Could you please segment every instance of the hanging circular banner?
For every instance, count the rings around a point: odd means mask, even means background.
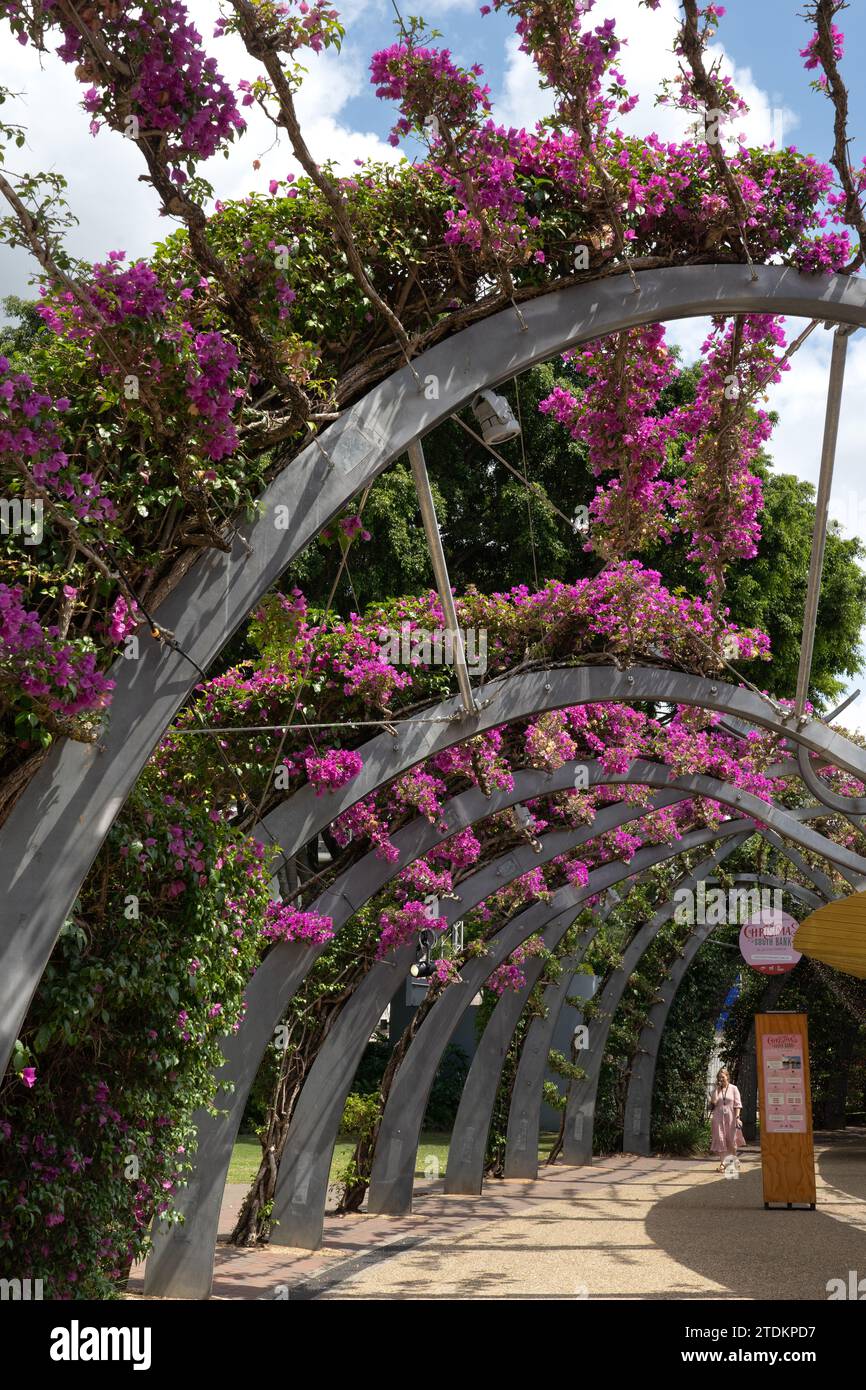
[[[769,974],[783,973],[793,968],[801,958],[801,953],[793,948],[793,938],[799,925],[793,917],[782,910],[768,907],[751,915],[741,927],[739,938],[740,951],[746,963],[759,972]]]

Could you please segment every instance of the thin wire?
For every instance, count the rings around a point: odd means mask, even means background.
[[[314,658],[311,654],[299,683],[289,717],[289,723],[283,726],[283,733],[259,802],[255,809],[256,819],[261,820],[263,808],[284,748],[288,733],[297,710],[301,695],[313,664]],[[354,541],[354,537],[350,537],[345,551],[341,552],[341,559],[327,600],[325,612],[325,624],[327,622],[336,591],[347,561],[348,554]],[[362,516],[372,485],[371,483],[363,492],[357,515]],[[305,719],[302,726],[306,726]]]
[[[517,411],[523,473],[523,481],[525,486],[534,579],[536,594],[540,591],[532,500],[532,492],[528,481],[525,441],[523,426],[519,381],[519,377],[515,377],[514,382]],[[541,647],[546,661],[548,656],[546,641],[546,625],[543,614],[539,613],[540,623]]]
[[[489,452],[497,461],[501,463],[519,480],[526,483],[526,478],[506,459],[465,421],[458,414],[452,414],[450,418],[459,425]],[[568,526],[570,530],[574,531],[574,520],[565,515],[548,496],[545,501],[552,509]]]
[[[302,725],[236,726],[218,727],[204,726],[197,728],[183,728],[173,727],[166,731],[166,736],[198,734],[202,733],[214,735],[231,734],[246,734],[272,732],[288,732],[294,729],[312,730],[317,729],[374,727],[388,729],[403,724],[448,724],[454,722],[452,716],[437,716],[428,718],[414,717],[374,720],[363,720],[320,722],[306,722]]]

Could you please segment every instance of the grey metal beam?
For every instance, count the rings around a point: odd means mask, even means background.
[[[468,671],[462,633],[459,625],[453,596],[423,449],[419,439],[409,444],[408,455],[419,504],[425,536],[447,629],[451,632],[453,647],[453,664],[464,708],[467,714],[475,713],[476,706]]]
[[[544,968],[544,959],[535,958],[524,967],[526,986],[518,992],[507,991],[494,1008],[482,1035],[465,1082],[450,1141],[444,1187],[447,1194],[475,1195],[481,1192],[487,1143],[501,1073],[519,1018]],[[544,947],[553,952],[574,921],[567,915],[559,918],[543,932]],[[574,962],[579,964],[601,924],[597,921],[582,933],[575,947]]]
[[[226,1065],[217,1080],[226,1093],[220,1104],[226,1113],[214,1116],[202,1111],[195,1118],[199,1143],[194,1168],[186,1188],[177,1197],[175,1205],[185,1224],[158,1227],[158,1238],[148,1264],[147,1287],[151,1290],[195,1298],[208,1296],[221,1199],[233,1147],[249,1091],[265,1049],[290,1000],[324,948],[284,942],[269,953],[253,977],[247,996],[248,1009],[240,1030],[222,1044]],[[385,864],[372,852],[337,879],[313,906],[333,918],[335,929],[408,863],[466,825],[514,802],[574,786],[574,763],[552,773],[518,772],[513,792],[496,792],[486,798],[476,787],[451,801],[434,827],[421,817],[393,837],[401,856],[395,864]],[[674,801],[678,790],[722,801],[733,810],[766,818],[780,816],[783,833],[798,841],[805,834],[823,844],[823,839],[800,825],[799,821],[752,797],[705,777],[670,780],[667,767],[635,759],[627,773],[612,777],[592,761],[585,762],[590,785],[636,783],[672,789]],[[305,787],[279,809],[279,820],[286,821],[285,807],[308,799]],[[285,829],[290,844],[298,834],[297,818],[291,817]],[[340,1074],[346,1094],[355,1069]],[[300,1137],[293,1152],[305,1150],[311,1141]],[[805,818],[814,812],[802,807],[798,814]],[[367,1031],[367,1038],[376,1024],[377,1013]],[[272,819],[274,830],[278,829],[276,811]],[[309,1084],[319,1063],[318,1059],[308,1079]]]
[[[581,1079],[572,1081],[568,1089],[563,1136],[562,1157],[566,1164],[583,1165],[592,1162],[595,1108],[600,1074],[612,1021],[629,979],[661,929],[674,916],[675,904],[672,900],[659,908],[648,921],[641,926],[626,946],[620,965],[610,973],[599,997],[594,1002],[588,1030],[588,1045],[580,1064],[586,1075]],[[739,837],[730,848],[722,847],[684,879],[679,886],[694,889],[701,879],[749,837]]]
[[[836,328],[834,332],[816,503],[810,564],[805,602],[795,701],[796,716],[802,717],[808,695],[824,557],[829,506],[835,460],[848,339],[852,330],[848,326]]]
[[[523,306],[524,331],[509,308],[438,343],[367,393],[291,462],[260,497],[257,517],[237,528],[229,552],[206,551],[156,612],[158,623],[175,632],[178,650],[141,636],[141,657],[113,665],[114,697],[107,726],[97,745],[59,740],[9,815],[0,833],[0,859],[8,876],[0,916],[0,1063],[4,1068],[57,936],[102,841],[157,742],[205,669],[259,600],[321,528],[416,439],[468,403],[478,393],[578,344],[641,324],[711,314],[769,312],[862,325],[866,322],[866,285],[855,276],[807,277],[787,268],[758,267],[752,280],[737,265],[680,267],[639,272],[639,294],[621,276],[554,291]],[[436,391],[418,391],[418,379],[436,383]]]
[[[751,884],[758,888],[770,888],[789,893],[811,909],[816,909],[825,904],[826,900],[822,894],[815,892],[796,881],[776,874],[742,872],[730,876],[730,882],[734,885],[742,885]],[[720,885],[720,880],[714,876],[705,880],[708,885],[715,887]]]
[[[572,972],[563,972],[563,976],[544,991],[544,1014],[531,1020],[518,1064],[508,1115],[504,1175],[506,1179],[533,1179],[537,1177],[543,1083],[556,1026],[574,977]]]
[[[693,832],[672,845],[649,847],[638,851],[628,865],[614,861],[590,872],[588,885],[580,890],[570,887],[558,890],[547,903],[536,903],[511,920],[487,945],[487,955],[471,960],[461,969],[461,980],[446,991],[422,1023],[398,1071],[384,1110],[374,1155],[367,1207],[372,1214],[401,1214],[411,1210],[415,1158],[428,1097],[443,1052],[471,999],[489,976],[515,948],[546,923],[552,910],[559,910],[567,917],[581,902],[633,874],[705,842],[743,833],[743,821],[734,821],[717,830]]]
[[[476,1050],[464,1087],[452,1132],[445,1183],[445,1192],[467,1195],[481,1193],[487,1142],[503,1064],[521,1015],[543,967],[543,961],[537,960],[524,970],[528,984],[518,992],[507,992],[496,1004]],[[726,843],[701,867],[707,867],[733,852],[747,836],[739,836]],[[548,944],[548,949],[554,950],[567,928],[566,923]],[[540,1107],[541,1085],[539,1081],[538,1099]],[[583,950],[589,944],[583,936]],[[536,1157],[538,1132],[536,1128]]]
[[[797,869],[814,884],[822,898],[827,901],[837,896],[831,879],[819,868],[808,863],[794,846],[786,843],[773,830],[767,829],[763,832],[764,839],[781,854]],[[845,873],[844,869],[839,871]]]
[[[267,955],[251,980],[247,993],[247,1011],[239,1029],[222,1043],[226,1066],[216,1079],[224,1093],[218,1102],[221,1113],[214,1115],[202,1110],[196,1115],[197,1145],[194,1166],[186,1187],[176,1196],[175,1209],[183,1218],[183,1224],[158,1222],[154,1231],[154,1248],[148,1260],[145,1285],[146,1293],[193,1298],[207,1297],[212,1279],[212,1265],[221,1201],[231,1156],[250,1089],[267,1046],[290,1001],[324,948],[283,942]],[[320,1137],[299,1141],[291,1151],[308,1155],[294,1175],[299,1189],[307,1191],[312,1210],[315,1169],[323,1206],[328,1172],[322,1178],[321,1149],[329,1141],[325,1132],[326,1106],[331,1148],[357,1063],[352,1048],[359,1048],[358,1059],[384,1008],[412,961],[409,955],[402,975],[392,960],[379,961],[368,974],[373,977],[357,1005],[354,994],[321,1048],[298,1104],[299,1113]],[[600,810],[593,824],[574,831],[557,831],[545,837],[540,855],[527,843],[494,861],[460,884],[460,900],[444,902],[440,914],[450,921],[496,890],[541,863],[645,812],[619,803]],[[372,853],[342,876],[312,907],[331,916],[337,931],[377,889],[403,867],[402,862],[386,865]],[[413,858],[424,851],[425,838],[420,832],[425,825],[432,845],[450,835],[441,818],[434,827],[421,818],[393,840],[412,841]],[[293,1191],[285,1221],[302,1221],[302,1203]],[[684,799],[682,792],[658,791],[653,801],[668,806]],[[313,1113],[301,1104],[312,1081]],[[491,799],[483,798],[483,815],[491,814]],[[352,1031],[355,1019],[364,1014],[359,1034]],[[534,783],[547,782],[547,774],[536,774]],[[334,1054],[340,1059],[335,1073],[331,1070]],[[311,1151],[315,1141],[318,1145],[315,1165]],[[475,798],[477,789],[460,798]],[[523,786],[532,784],[527,773]]]
[[[651,1004],[639,1038],[632,1062],[624,1114],[623,1152],[647,1155],[650,1151],[652,1104],[657,1062],[666,1023],[678,989],[689,967],[700,948],[718,924],[696,924],[682,953],[677,957],[659,988],[657,1001]],[[812,906],[816,896],[795,882],[761,876],[761,881],[781,888]]]
[[[833,791],[813,770],[808,749],[798,744],[797,753],[797,762],[800,775],[808,790],[823,804],[833,810],[849,816],[866,815],[866,796],[844,796]],[[866,780],[855,773],[860,781]]]
[[[507,991],[496,1004],[485,1027],[465,1081],[450,1140],[444,1189],[447,1194],[473,1195],[481,1192],[488,1136],[501,1074],[520,1016],[545,967],[544,959],[536,958],[524,965],[525,986],[519,992]],[[554,951],[572,923],[566,916],[555,929],[548,929],[544,935],[546,949]],[[579,950],[570,969],[563,969],[563,978],[570,979],[598,928],[599,924],[581,935]],[[562,982],[557,981],[550,989],[556,990]]]

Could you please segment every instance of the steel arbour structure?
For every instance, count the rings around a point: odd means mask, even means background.
[[[505,992],[495,1006],[478,1045],[463,1090],[452,1133],[444,1187],[447,1193],[471,1195],[481,1191],[488,1135],[502,1069],[523,1010],[543,968],[543,961],[532,961],[524,971],[526,986],[517,992]],[[748,838],[747,833],[728,838],[689,875],[679,881],[679,888],[696,882],[732,853]],[[549,1049],[549,1041],[538,1080],[537,1096],[540,1113],[543,1080]],[[538,1127],[530,1137],[530,1127],[527,1122],[522,1130],[527,1143],[532,1141],[537,1159]],[[552,1033],[559,1012],[558,1008],[550,1020]],[[563,973],[570,976],[579,960],[576,956],[569,971]],[[555,999],[558,982],[551,987],[551,1002]],[[533,1085],[532,1103],[536,1099]]]
[[[191,1298],[207,1298],[211,1284],[215,1229],[214,1212],[218,1215],[231,1146],[238,1127],[235,1122],[229,1137],[224,1127],[213,1143],[203,1145],[200,1131],[197,1171],[184,1194],[184,1222],[182,1226],[162,1223],[156,1234],[154,1251],[148,1260],[146,1293]],[[593,872],[585,889],[561,888],[548,903],[539,902],[521,912],[499,932],[493,951],[472,965],[478,967],[470,982],[465,966],[462,975],[463,984],[450,986],[438,1003],[460,994],[459,1009],[466,1006],[492,969],[530,935],[544,928],[553,916],[561,915],[567,926],[577,914],[581,902],[652,863],[661,862],[680,851],[665,845],[638,852],[629,866],[615,860]],[[512,864],[508,877],[497,875],[495,861],[474,877],[481,878],[473,894],[479,902],[496,887],[504,887],[526,869]],[[409,1164],[413,1173],[417,1140],[409,1155],[409,1145],[400,1145],[400,1203],[405,1208],[409,1204],[404,1198],[406,1184],[405,1167]],[[748,822],[739,821],[726,828],[731,835],[749,829]],[[308,1175],[302,1168],[297,1175],[298,1189],[303,1193]],[[639,818],[642,812],[632,806],[622,823]],[[558,833],[556,853],[562,852],[568,838]],[[437,1058],[456,1025],[456,1018],[437,1051]],[[390,1148],[389,1180],[395,1160],[396,1148]],[[231,1099],[233,1107],[243,1108],[237,1090]],[[372,1025],[367,1026],[365,1043],[380,1016],[376,1012]],[[422,1051],[426,1052],[429,1035],[415,1054],[416,1062]],[[459,915],[451,904],[446,904],[444,915]],[[704,843],[719,832],[695,832],[704,837]],[[398,982],[391,973],[388,980],[392,993]],[[257,1066],[263,1047],[258,1052],[252,1065]],[[442,1027],[441,1017],[437,1027],[437,1044]],[[407,969],[412,956],[406,951],[405,964]],[[435,1008],[424,1023],[435,1019]],[[418,1128],[426,1101],[425,1091]],[[411,1196],[411,1171],[407,1182]],[[336,1116],[334,1136],[340,1119]],[[247,1017],[253,1014],[252,1001]],[[461,908],[467,910],[465,896]],[[574,832],[571,843],[578,843]],[[460,887],[466,890],[467,879]]]
[[[682,952],[673,963],[668,974],[659,987],[658,998],[651,1003],[632,1058],[623,1122],[623,1148],[626,1153],[649,1154],[650,1146],[655,1073],[664,1032],[678,989],[700,948],[715,928],[705,923],[695,926]],[[820,906],[822,899],[798,885],[758,876],[760,882],[780,886],[812,907]]]
[[[470,1000],[461,998],[458,991],[449,989],[437,1003],[420,1029],[400,1067],[388,1098],[375,1151],[368,1203],[369,1211],[398,1215],[410,1211],[415,1160],[427,1098],[445,1047]],[[633,970],[654,936],[673,912],[671,907],[659,909],[649,924],[637,934],[631,958]],[[684,836],[680,851],[719,839],[732,838],[741,843],[750,833],[739,834],[742,822],[732,821],[716,832],[694,832],[694,838]],[[470,985],[480,986],[486,976],[485,961],[472,961]],[[652,850],[636,854],[633,869],[637,872],[654,861]],[[574,1160],[565,1154],[565,1162],[587,1162],[585,1154]],[[623,974],[623,984],[631,971]]]
[[[148,1287],[155,1292],[206,1297],[223,1186],[245,1101],[265,1048],[291,996],[323,949],[292,943],[271,950],[254,977],[248,996],[248,1011],[238,1033],[223,1045],[229,1066],[220,1084],[232,1086],[227,1120],[199,1115],[199,1144],[195,1175],[178,1202],[186,1224],[167,1228],[149,1262]],[[744,792],[699,775],[672,779],[668,768],[635,759],[628,773],[612,776],[593,763],[566,765],[554,773],[518,771],[513,791],[485,795],[476,788],[451,799],[437,827],[419,819],[393,837],[401,858],[393,865],[384,865],[372,853],[335,881],[313,906],[340,925],[407,863],[470,822],[523,799],[573,787],[577,765],[587,770],[589,784],[634,784],[664,787],[652,805],[670,804],[689,795],[705,795],[774,827],[796,841],[862,874],[866,862],[799,823],[808,816],[829,814],[822,808],[806,808],[796,817]],[[375,967],[336,1022],[302,1090],[283,1161],[276,1205],[277,1241],[305,1245],[319,1240],[330,1158],[344,1104],[361,1053],[382,1012],[411,963],[411,954],[403,953],[397,978],[387,962]],[[473,876],[475,902],[563,850],[568,832],[554,832],[541,858],[527,843]],[[592,825],[571,836],[572,847],[647,811],[613,805],[600,811]],[[296,820],[285,812],[296,799],[309,800],[304,787],[268,817],[270,834]],[[468,909],[469,879],[462,884],[459,904],[446,906],[442,915],[456,918]],[[486,958],[479,984],[499,961]],[[401,1201],[405,1201],[407,1176],[402,1173]],[[451,731],[451,740],[460,741],[461,734]],[[623,877],[638,870],[632,865]]]
[[[599,998],[598,1011],[589,1029],[589,1055],[586,1079],[572,1082],[569,1091],[564,1130],[563,1159],[567,1164],[584,1165],[592,1162],[594,1117],[601,1065],[613,1020],[629,975],[637,969],[641,957],[656,933],[642,930],[632,940],[624,954],[623,962],[606,982]],[[649,1149],[649,1133],[655,1065],[669,1011],[677,989],[698,951],[714,929],[715,924],[697,924],[658,990],[659,997],[648,1009],[646,1026],[639,1039],[631,1066],[631,1081],[635,1079],[635,1069],[643,1074],[647,1053],[653,1056],[653,1066],[640,1093],[645,1099],[642,1112],[646,1127],[646,1153]],[[792,880],[783,880],[770,875],[733,875],[733,883],[757,883],[786,891],[813,907],[820,905],[824,899]],[[676,909],[672,903],[659,910],[658,916],[668,919]],[[653,1041],[652,1049],[646,1046],[649,1036]],[[783,845],[782,852],[787,854],[789,848]]]
[[[487,1138],[503,1064],[521,1015],[541,970],[541,963],[533,961],[525,971],[527,986],[518,992],[503,995],[484,1030],[467,1077],[453,1129],[444,1186],[446,1193],[477,1195],[481,1191]],[[504,1176],[508,1178],[536,1178],[542,1090],[552,1038],[574,974],[576,960],[544,992],[544,1015],[531,1020],[520,1054],[509,1110]],[[730,854],[743,841],[738,837],[727,843],[677,883],[677,889],[692,887]],[[784,887],[815,906],[823,900],[798,885],[771,876],[733,874],[733,883],[759,880],[762,885]],[[589,1045],[604,1053],[612,1017]],[[673,910],[670,904],[658,910],[667,917]]]
[[[0,925],[0,1044],[5,1065],[57,936],[99,847],[148,757],[198,679],[248,613],[304,546],[399,454],[476,395],[567,349],[630,327],[699,315],[766,312],[835,322],[853,328],[866,325],[866,284],[847,276],[804,276],[787,268],[723,265],[640,272],[637,292],[625,274],[558,290],[524,304],[520,317],[507,309],[439,343],[371,390],[281,472],[260,499],[260,515],[236,531],[230,552],[206,552],[159,608],[157,622],[176,633],[176,649],[143,637],[138,660],[118,660],[111,672],[116,688],[107,726],[97,744],[60,741],[18,801],[0,834],[0,856],[10,872]],[[795,750],[810,786],[825,807],[828,794],[809,764],[811,754],[866,781],[866,753],[819,720],[780,715],[772,704],[750,690],[654,667],[593,667],[536,671],[501,678],[484,687],[484,704],[469,714],[455,698],[440,706],[445,726],[401,724],[363,746],[364,769],[348,787],[319,801],[308,785],[269,816],[269,824],[289,856],[349,805],[438,750],[501,723],[578,703],[661,701],[712,709],[775,732]],[[313,964],[309,948],[275,948],[250,987],[246,1048],[261,1057],[277,1010]],[[785,814],[737,790],[732,808],[745,828],[757,819],[831,861],[850,879],[864,873],[866,862]],[[377,1151],[370,1197],[375,1210],[406,1202],[403,1140],[392,1121],[407,1083],[399,1077],[382,1125],[388,1148]],[[432,1010],[428,1040],[447,1028],[447,1010]],[[215,1198],[206,1185],[193,1188],[193,1210]],[[209,1158],[205,1135],[203,1173],[217,1174]],[[168,1266],[161,1255],[153,1261],[154,1276]],[[680,779],[694,794],[699,779]],[[429,1066],[416,1060],[405,1074]],[[231,1064],[233,1038],[225,1046]]]
[[[364,980],[364,993],[357,992],[341,1012],[310,1071],[297,1103],[280,1168],[274,1207],[275,1228],[272,1242],[314,1249],[320,1240],[330,1161],[344,1107],[363,1048],[411,963],[411,955],[398,963],[397,981],[384,967],[379,970],[378,988]],[[645,785],[664,785],[665,775],[661,769],[637,760],[632,770],[636,782]],[[523,779],[541,779],[546,791],[557,790],[560,784],[570,785],[571,769],[577,764],[568,764],[554,774],[556,785],[547,783],[548,774],[519,773]],[[446,913],[449,917],[465,913],[471,879],[460,885],[460,904]],[[607,775],[596,764],[589,764],[589,785],[607,781]],[[510,1010],[515,996],[507,994],[496,1008],[494,1018]],[[591,828],[594,834],[602,833],[610,821],[596,819]],[[237,1090],[245,1091],[250,1081],[232,1077]],[[497,862],[494,887],[501,886],[502,864]],[[514,793],[498,793],[497,804],[514,797]],[[522,860],[519,864],[543,862],[545,856]],[[539,963],[530,961],[525,971],[530,976]],[[720,796],[730,795],[731,789],[717,787]],[[470,1114],[476,1115],[477,1107],[467,1099]],[[678,778],[667,784],[675,788],[683,785]],[[487,1028],[483,1046],[488,1046],[490,1032]],[[709,787],[705,781],[701,783],[705,793]],[[479,1122],[478,1133],[487,1128]],[[602,818],[616,807],[600,813]],[[819,808],[816,815],[828,814]],[[494,967],[488,959],[488,972]],[[679,844],[676,853],[686,848]]]
[[[765,312],[832,321],[854,327],[866,325],[866,284],[849,276],[804,276],[789,268],[711,265],[640,271],[637,291],[625,273],[559,290],[525,303],[519,317],[509,308],[474,324],[431,348],[368,392],[291,462],[262,495],[258,519],[238,528],[229,552],[205,552],[160,607],[156,616],[161,626],[175,632],[178,650],[143,636],[138,660],[119,659],[112,668],[115,690],[108,726],[96,744],[59,741],[15,805],[0,835],[0,857],[9,875],[0,924],[0,1061],[5,1066],[58,933],[100,845],[149,755],[199,677],[256,603],[318,531],[407,447],[485,389],[569,348],[617,331],[654,322],[712,314]],[[855,773],[864,771],[862,754],[855,766],[838,763]],[[800,730],[807,749],[812,724]],[[435,382],[436,391],[424,391],[423,382]],[[477,731],[467,719],[465,737]]]

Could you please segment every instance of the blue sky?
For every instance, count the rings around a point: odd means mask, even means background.
[[[756,83],[767,93],[772,104],[795,113],[799,120],[785,140],[806,151],[826,158],[832,135],[828,104],[821,94],[811,92],[799,53],[811,31],[801,15],[806,5],[796,0],[731,0],[717,36],[739,69],[749,68]],[[460,62],[482,61],[495,98],[502,96],[506,69],[506,45],[514,27],[504,13],[480,17],[477,3],[424,4],[422,0],[410,0],[408,7],[401,6],[405,15],[420,8],[429,25],[444,32],[440,43],[449,47]],[[866,98],[854,79],[866,55],[866,14],[861,0],[856,0],[840,19],[847,38],[846,55],[851,84],[851,130],[864,129],[861,117],[866,117]],[[349,42],[362,48],[366,54],[391,41],[393,32],[389,19],[394,13],[389,0],[365,7],[349,25]],[[345,114],[355,127],[373,129],[384,135],[389,127],[388,108],[374,98],[370,90],[346,103]],[[627,2],[600,7],[600,12],[617,16],[619,37],[628,37],[628,19],[635,6]],[[668,12],[674,10],[672,5],[646,17],[662,36],[671,34]],[[859,141],[860,155],[866,154],[866,141]],[[651,106],[643,120],[651,119]]]

